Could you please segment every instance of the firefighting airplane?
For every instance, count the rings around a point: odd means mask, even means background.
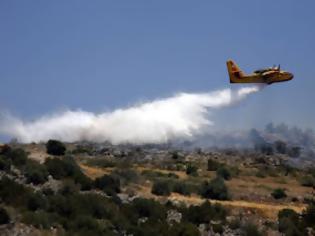
[[[294,76],[293,74],[286,71],[280,70],[280,65],[277,67],[273,67],[257,70],[253,72],[254,73],[248,75],[243,72],[231,59],[226,62],[230,79],[230,83],[261,83],[270,84],[274,83],[287,81],[292,80]]]

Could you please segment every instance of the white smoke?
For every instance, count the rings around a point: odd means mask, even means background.
[[[16,138],[22,143],[46,141],[50,139],[56,139],[68,142],[71,142],[83,140],[97,142],[101,142],[108,141],[114,144],[129,143],[137,144],[152,143],[163,143],[178,138],[190,138],[194,135],[201,132],[206,126],[213,125],[212,121],[208,117],[209,110],[231,105],[243,99],[248,95],[259,91],[261,87],[255,86],[250,87],[244,87],[237,90],[227,89],[206,93],[195,94],[181,93],[173,97],[168,98],[145,103],[125,109],[118,109],[111,112],[96,114],[79,110],[73,111],[69,110],[64,112],[42,117],[32,121],[24,121],[8,115],[4,115],[0,122],[0,134],[4,134]]]

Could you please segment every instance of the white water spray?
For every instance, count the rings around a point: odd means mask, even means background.
[[[0,134],[4,134],[16,138],[22,143],[46,141],[50,139],[56,139],[68,142],[80,141],[83,140],[97,142],[101,142],[108,141],[114,144],[129,143],[137,144],[152,143],[162,143],[179,138],[190,138],[194,135],[201,132],[206,126],[213,125],[213,122],[207,116],[209,110],[232,105],[240,101],[250,94],[255,93],[261,89],[258,86],[244,87],[237,90],[227,89],[206,93],[195,94],[181,93],[173,97],[168,98],[145,103],[125,109],[117,109],[112,112],[96,114],[79,110],[73,111],[69,110],[64,112],[42,117],[28,122],[6,115],[0,120]]]

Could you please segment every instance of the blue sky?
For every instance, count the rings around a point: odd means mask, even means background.
[[[0,1],[0,110],[7,110],[20,117],[30,119],[64,108],[77,109],[98,112],[127,106],[142,101],[171,96],[177,92],[205,92],[234,86],[229,85],[225,62],[229,58],[234,59],[245,72],[281,63],[282,68],[294,73],[295,79],[291,82],[272,85],[235,107],[223,110],[216,114],[216,119],[230,126],[250,127],[265,124],[271,121],[298,124],[304,127],[315,127],[314,91],[315,83],[314,53],[315,49],[315,1],[272,0],[214,1],[169,1],[163,0],[153,1],[13,1]]]

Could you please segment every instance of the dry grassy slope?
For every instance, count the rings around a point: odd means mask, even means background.
[[[308,189],[300,186],[293,180],[286,180],[282,183],[277,183],[275,178],[260,178],[254,177],[248,178],[247,179],[235,178],[228,182],[228,186],[231,190],[233,196],[237,196],[242,193],[244,194],[246,189],[246,194],[250,196],[253,192],[259,195],[270,195],[270,191],[262,186],[268,186],[272,189],[278,187],[285,187],[289,193],[296,191],[296,193],[301,194],[308,191]],[[227,201],[209,200],[213,203],[219,203],[227,207],[252,211],[270,219],[276,219],[279,211],[285,208],[289,208],[301,213],[306,206],[303,204],[293,204],[289,202],[266,202],[250,200],[233,200]],[[170,199],[168,200],[183,202],[190,205],[200,204],[205,200],[195,195],[189,196],[185,196],[173,193],[168,197],[159,197],[151,194],[150,186],[138,186],[137,190],[137,194],[146,198],[153,198],[159,200]],[[112,170],[112,168],[101,168],[88,166],[80,163],[80,166],[86,175],[93,179],[101,176],[104,174],[109,174]],[[187,178],[186,174],[182,172],[174,172],[181,178]],[[144,167],[138,167],[137,170],[140,171],[148,169]],[[157,170],[164,172],[170,172],[163,170]],[[290,181],[285,183],[285,181]],[[259,192],[260,187],[261,191]]]

